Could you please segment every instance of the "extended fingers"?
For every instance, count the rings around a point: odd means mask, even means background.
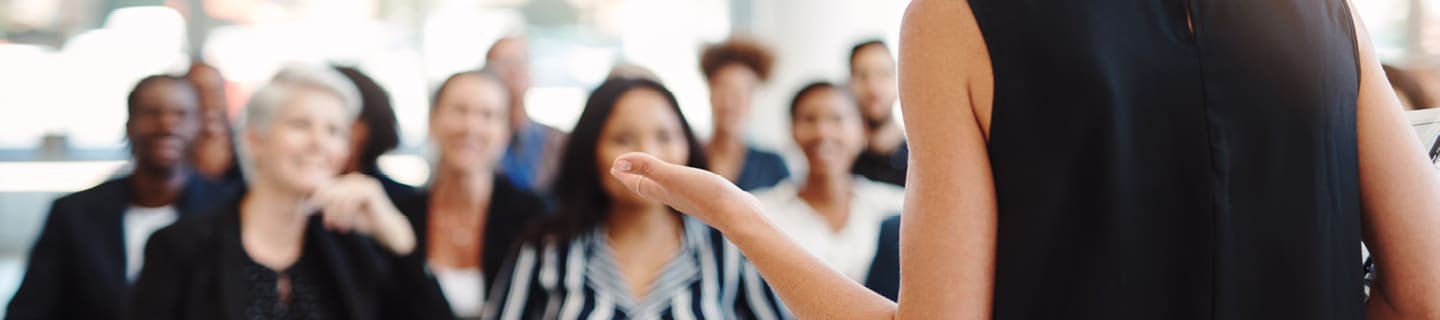
[[[629,188],[640,195],[664,201],[668,193],[666,191],[669,186],[682,180],[683,170],[689,167],[670,164],[644,153],[627,153],[617,159],[615,164],[612,168],[612,174]]]

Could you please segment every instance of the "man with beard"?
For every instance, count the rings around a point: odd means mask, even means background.
[[[850,58],[850,88],[860,104],[866,127],[867,146],[857,159],[852,172],[872,180],[904,187],[907,167],[908,150],[903,129],[899,127],[894,118],[892,109],[898,97],[896,63],[887,45],[881,40],[871,40],[853,46]]]
[[[95,187],[59,198],[53,204],[42,233],[32,249],[23,283],[8,307],[8,319],[119,319],[126,313],[128,287],[142,267],[143,248],[151,233],[181,218],[204,213],[207,206],[219,203],[232,192],[200,178],[187,165],[192,143],[200,129],[201,121],[196,90],[186,79],[172,76],[152,76],[141,80],[129,95],[126,133],[134,160],[134,171],[128,176],[105,182]]]

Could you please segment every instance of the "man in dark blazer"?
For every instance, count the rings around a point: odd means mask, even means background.
[[[140,256],[133,250],[143,250],[143,243],[150,232],[177,219],[206,212],[210,206],[221,204],[238,186],[217,185],[195,175],[186,163],[191,147],[200,125],[198,102],[194,88],[182,78],[166,76],[151,76],[140,81],[129,95],[126,133],[134,160],[134,173],[57,199],[52,206],[42,233],[32,249],[23,283],[8,307],[8,319],[119,319],[125,316],[130,283],[141,263],[128,258]],[[158,212],[142,220],[136,212]],[[140,249],[131,249],[137,242]]]

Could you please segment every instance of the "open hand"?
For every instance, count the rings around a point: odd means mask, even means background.
[[[685,166],[667,163],[648,154],[640,153],[627,153],[619,157],[612,166],[611,174],[630,189],[645,197],[659,201],[677,210],[697,218],[706,223],[724,232],[738,214],[759,214],[759,204],[757,199],[739,188],[724,178],[711,172]]]

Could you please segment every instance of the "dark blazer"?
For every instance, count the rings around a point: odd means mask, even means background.
[[[128,286],[126,275],[126,254],[124,244],[123,216],[132,203],[132,187],[128,176],[105,182],[89,189],[64,196],[54,201],[43,230],[32,249],[23,281],[8,308],[7,319],[121,319],[125,315]],[[206,213],[211,208],[233,196],[234,188],[216,184],[191,174],[174,207],[182,220]]]
[[[898,298],[900,283],[899,249],[900,215],[895,215],[883,221],[880,228],[877,249],[864,285],[875,292],[894,301]]]
[[[548,214],[539,196],[515,186],[504,177],[496,177],[484,232],[482,263],[487,293],[509,256],[519,242],[517,238],[533,223]],[[397,202],[397,207],[409,217],[417,237],[416,253],[404,258],[407,271],[421,270],[422,274],[405,276],[410,279],[423,277],[424,281],[409,283],[402,290],[413,295],[426,310],[414,315],[414,319],[454,319],[450,308],[437,281],[427,268],[429,203],[431,194],[427,191],[422,191],[419,196]]]
[[[394,180],[384,173],[377,166],[363,167],[359,172],[371,176],[379,182],[387,197],[391,199],[392,203],[399,203],[413,197],[419,196],[420,192],[414,187]]]
[[[868,150],[861,153],[853,164],[852,173],[861,175],[874,181],[882,182],[904,187],[908,166],[909,149],[907,143],[903,143],[891,153],[885,154],[872,153]]]
[[[214,214],[180,222],[159,231],[153,236],[146,249],[146,265],[133,288],[130,317],[134,319],[244,319],[245,309],[249,304],[247,293],[250,288],[244,269],[248,262],[240,238],[239,199],[217,209]],[[353,234],[339,234],[324,230],[317,215],[311,219],[306,231],[307,250],[303,253],[322,260],[325,269],[323,273],[333,276],[339,307],[348,319],[366,320],[377,319],[412,319],[413,306],[407,292],[396,290],[401,282],[418,280],[401,279],[400,275],[421,273],[395,271],[401,259],[386,252],[370,238]]]

